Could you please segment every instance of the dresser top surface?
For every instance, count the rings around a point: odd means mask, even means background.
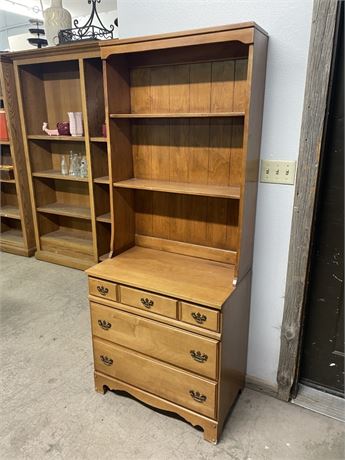
[[[135,246],[114,258],[106,260],[92,267],[85,272],[89,275],[170,296],[176,298],[220,309],[233,290],[234,266],[212,261]]]

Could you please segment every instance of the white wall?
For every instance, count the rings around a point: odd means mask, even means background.
[[[311,21],[312,0],[118,0],[119,28],[120,38],[212,26],[249,21],[255,21],[269,33],[269,43],[261,157],[267,159],[282,159],[297,160]],[[259,184],[255,242],[248,364],[247,374],[275,387],[280,345],[280,331],[282,320],[294,190],[293,186],[283,185]]]

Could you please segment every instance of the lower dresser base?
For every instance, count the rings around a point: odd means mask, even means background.
[[[217,444],[221,431],[218,422],[171,402],[135,387],[131,385],[97,372],[94,373],[96,391],[103,394],[108,390],[114,390],[125,391],[137,399],[147,404],[159,409],[175,413],[177,414],[188,422],[193,426],[200,426],[204,432],[204,439],[212,443]]]

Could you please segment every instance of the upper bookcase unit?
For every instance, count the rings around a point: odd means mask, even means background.
[[[107,110],[112,153],[111,178],[113,189],[114,228],[112,250],[116,256],[133,245],[227,263],[235,266],[235,282],[246,274],[251,267],[264,86],[266,59],[267,35],[254,22],[239,25],[101,43],[101,57],[106,60],[105,71]]]

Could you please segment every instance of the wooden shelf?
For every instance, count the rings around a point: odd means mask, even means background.
[[[97,217],[96,216],[96,220],[100,222],[111,223],[111,216],[110,212],[108,213],[106,213]]]
[[[4,205],[0,207],[0,216],[9,218],[16,219],[20,220],[20,215],[19,208],[15,206],[11,205]]]
[[[111,253],[108,253],[104,254],[100,256],[99,257],[99,261],[101,262],[108,259],[109,258],[109,254]]]
[[[0,240],[2,244],[7,244],[12,246],[23,247],[24,245],[22,231],[18,229],[10,229],[8,230],[0,233]]]
[[[110,118],[114,119],[129,118],[190,118],[203,118],[226,117],[244,117],[246,112],[218,112],[194,113],[182,112],[180,113],[145,113],[147,114],[139,113],[126,113],[110,114]]]
[[[4,179],[0,178],[0,183],[9,183],[13,184],[17,183],[15,181],[15,179]]]
[[[83,219],[87,219],[87,220],[91,219],[91,213],[89,208],[76,206],[74,205],[59,203],[57,202],[55,203],[48,204],[44,206],[37,207],[37,211],[40,212],[51,214],[78,218]]]
[[[61,180],[75,181],[82,182],[88,182],[88,178],[83,177],[66,175],[62,175],[61,172],[54,170],[47,170],[45,171],[41,171],[32,173],[33,177],[46,178]]]
[[[107,138],[105,137],[90,137],[90,141],[93,142],[98,142],[105,143],[107,142]]]
[[[102,176],[104,177],[99,177],[94,179],[94,183],[105,184],[109,184],[109,176]]]
[[[114,183],[114,186],[118,188],[135,189],[180,194],[225,198],[240,199],[240,187],[234,186],[220,186],[199,184],[195,184],[174,182],[145,179],[137,179],[133,178],[133,179],[126,180]]]
[[[93,248],[91,235],[85,238],[85,232],[72,231],[68,231],[65,229],[58,229],[58,230],[45,234],[40,237],[41,241],[47,244],[57,246],[55,247],[77,248],[81,248],[83,253],[92,252]]]
[[[86,137],[82,136],[78,137],[68,136],[58,136],[40,135],[29,135],[26,137],[30,140],[46,140],[55,141],[84,142]]]
[[[8,140],[0,140],[0,145],[10,145],[10,141]]]

